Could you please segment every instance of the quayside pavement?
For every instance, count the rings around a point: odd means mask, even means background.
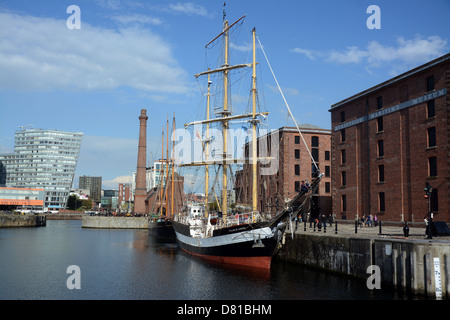
[[[434,241],[448,241],[450,245],[450,235],[446,235],[432,236],[432,240],[428,239],[425,233],[426,228],[424,224],[414,225],[408,223],[409,231],[408,237],[405,237],[403,229],[404,224],[399,222],[395,223],[390,222],[386,223],[381,222],[381,229],[380,227],[380,223],[376,226],[371,227],[367,226],[362,227],[358,225],[355,229],[355,223],[350,221],[343,221],[339,220],[331,224],[327,223],[326,228],[322,226],[320,229],[316,226],[314,229],[314,224],[306,223],[306,228],[304,222],[299,222],[296,224],[294,220],[292,223],[292,228],[296,234],[300,233],[307,234],[321,234],[329,236],[361,238],[380,239],[392,238],[395,239],[423,240]],[[288,221],[286,232],[288,236],[291,234],[291,225]]]

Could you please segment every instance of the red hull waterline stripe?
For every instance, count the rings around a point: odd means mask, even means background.
[[[266,256],[256,257],[238,257],[216,256],[204,255],[191,252],[184,249],[183,250],[190,254],[215,263],[226,264],[230,265],[243,266],[255,268],[266,269],[270,269],[271,261],[271,257]]]

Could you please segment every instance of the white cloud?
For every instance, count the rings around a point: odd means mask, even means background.
[[[150,16],[139,14],[133,14],[131,15],[124,15],[114,16],[113,15],[112,20],[116,21],[123,25],[154,25],[160,25],[162,24],[162,20],[158,18],[148,17]]]
[[[364,50],[356,46],[350,46],[343,50],[332,50],[328,52],[322,52],[300,48],[296,48],[291,51],[302,54],[314,61],[319,57],[324,57],[326,61],[341,64],[355,64],[366,63],[366,71],[371,72],[369,68],[378,67],[390,62],[405,64],[409,66],[416,64],[424,63],[443,55],[448,51],[447,44],[447,40],[443,39],[438,36],[430,36],[426,38],[418,35],[413,39],[405,39],[402,37],[398,37],[394,46],[383,45],[376,41],[371,41]]]
[[[321,53],[313,50],[311,50],[300,48],[296,48],[292,49],[292,52],[299,53],[304,55],[311,60],[316,60],[316,57],[320,55],[321,55]]]
[[[300,93],[297,88],[282,87],[282,89],[283,93],[284,93],[295,96],[299,96],[300,94]],[[269,85],[271,84],[266,84],[267,87],[272,91],[276,93],[279,93],[279,90],[277,86]]]
[[[186,2],[188,3],[182,3],[178,2],[178,3],[169,5],[169,9],[173,11],[189,15],[194,15],[205,16],[209,15],[207,11],[203,6],[192,3]]]
[[[328,57],[328,61],[335,62],[343,64],[350,63],[360,63],[364,58],[368,56],[368,55],[367,51],[361,50],[357,47],[353,46],[349,47],[348,47],[346,51],[342,53],[334,50],[330,53]]]
[[[247,52],[252,51],[252,44],[248,43],[246,43],[242,45],[238,45],[234,43],[230,43],[230,47],[238,51]]]
[[[37,90],[70,89],[75,90],[112,89],[124,86],[150,92],[185,93],[189,92],[187,82],[188,76],[173,56],[171,47],[158,35],[150,31],[135,27],[122,28],[117,31],[93,26],[83,21],[79,30],[69,30],[66,26],[66,21],[5,13],[0,13],[0,39],[2,46],[0,53],[0,88],[23,90]],[[124,22],[138,21],[150,23],[158,23],[157,19],[145,21],[144,16],[136,15],[119,18]]]
[[[119,184],[122,183],[127,184],[125,183],[131,184],[132,182],[132,177],[131,175],[129,176],[119,176],[114,178],[114,179],[102,181],[102,185],[104,189],[118,189]]]

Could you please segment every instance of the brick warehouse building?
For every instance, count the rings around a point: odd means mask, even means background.
[[[346,99],[331,106],[332,140],[332,209],[338,219],[354,219],[363,215],[373,214],[385,221],[404,221],[421,222],[428,213],[428,206],[424,191],[427,182],[434,188],[429,202],[436,221],[450,222],[450,53]]]
[[[258,194],[258,210],[274,213],[282,209],[284,202],[293,198],[300,189],[302,180],[311,182],[316,169],[297,129],[290,127],[282,127],[258,139],[258,151],[261,139],[265,139],[268,150],[267,156],[276,157],[278,162],[276,173],[261,175],[261,168],[264,164],[258,166],[257,190]],[[331,179],[330,175],[331,169],[331,131],[310,125],[301,125],[300,130],[307,145],[319,168],[324,175],[317,192],[313,197],[317,209],[312,211],[312,216],[320,214],[331,215]],[[242,169],[236,172],[235,194],[237,204],[251,205],[252,189],[252,165],[247,160]],[[249,159],[249,144],[244,145],[245,157]],[[278,144],[278,149],[274,144],[276,140]]]

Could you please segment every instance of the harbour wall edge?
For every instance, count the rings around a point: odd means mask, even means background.
[[[82,228],[91,228],[114,229],[148,229],[149,225],[148,220],[150,219],[147,217],[104,217],[84,216],[82,219]]]
[[[435,270],[434,259],[439,258],[440,284],[443,299],[450,299],[450,246],[448,241],[438,241],[416,240],[382,238],[384,239],[344,237],[346,236],[337,237],[314,234],[295,234],[293,239],[287,234],[283,245],[278,251],[275,258],[284,261],[357,278],[368,279],[371,275],[370,266],[379,266],[382,287],[385,286],[419,295],[436,296]]]

